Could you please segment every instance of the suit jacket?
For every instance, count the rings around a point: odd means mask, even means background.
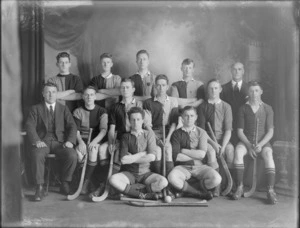
[[[240,107],[247,102],[247,86],[245,82],[243,80],[242,85],[240,91],[237,97],[234,93],[231,81],[229,81],[229,82],[223,85],[222,86],[222,92],[220,96],[221,99],[226,102],[229,103],[232,109],[233,121],[233,128],[235,128],[237,123],[237,118],[238,112]]]
[[[32,107],[29,113],[28,118],[26,122],[26,129],[28,138],[31,144],[35,144],[38,141],[43,141],[48,131],[47,108],[45,102],[39,104],[32,106]],[[71,113],[68,108],[68,107],[56,102],[54,113],[55,119],[55,134],[59,142],[63,143],[64,142],[68,141],[76,145],[76,141],[77,127]]]

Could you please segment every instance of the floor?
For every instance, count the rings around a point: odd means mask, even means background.
[[[265,227],[292,228],[297,227],[298,219],[298,199],[279,195],[278,198],[278,204],[272,206],[265,203],[265,193],[261,192],[257,192],[250,198],[243,198],[238,201],[233,201],[223,197],[214,198],[207,207],[157,207],[151,208],[131,206],[122,201],[114,200],[108,200],[98,203],[89,202],[85,196],[81,196],[77,199],[73,201],[66,201],[64,196],[58,193],[58,189],[54,188],[42,202],[35,202],[31,201],[34,193],[33,189],[25,189],[23,201],[23,221],[21,226],[26,227],[234,227],[238,228],[247,227]],[[194,201],[198,199],[187,198],[175,199],[181,201]]]

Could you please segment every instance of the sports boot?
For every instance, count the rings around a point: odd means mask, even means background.
[[[153,200],[157,200],[162,198],[162,193],[140,193],[139,196],[140,199]]]
[[[220,195],[220,189],[221,185],[219,185],[216,187],[215,188],[213,192],[213,197],[219,197]]]
[[[269,204],[273,204],[272,205],[277,203],[276,194],[273,188],[274,187],[269,186],[267,192],[267,200]]]
[[[239,185],[237,188],[236,192],[232,195],[232,199],[235,200],[239,200],[243,195],[243,185]]]

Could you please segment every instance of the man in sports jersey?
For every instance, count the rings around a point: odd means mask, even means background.
[[[93,86],[88,86],[83,92],[84,105],[74,110],[73,114],[77,127],[77,142],[78,144],[76,148],[77,153],[79,162],[82,162],[85,154],[88,153],[88,159],[86,171],[83,185],[82,189],[81,194],[87,194],[90,181],[92,175],[96,167],[98,158],[98,154],[100,154],[100,166],[108,165],[106,153],[99,153],[99,151],[105,151],[107,147],[107,142],[105,145],[103,142],[107,132],[108,119],[107,110],[95,104],[96,94],[96,90]],[[93,131],[90,143],[86,145],[89,131],[92,127]],[[87,145],[88,147],[88,152],[87,149]]]
[[[235,151],[234,165],[236,170],[236,179],[237,189],[232,198],[236,200],[240,199],[243,194],[244,156],[248,154],[252,158],[254,159],[258,156],[262,156],[265,164],[265,172],[267,180],[267,200],[269,204],[276,204],[277,201],[274,189],[275,179],[275,165],[273,157],[273,151],[270,142],[274,133],[273,115],[274,116],[272,107],[268,105],[261,100],[261,96],[263,92],[261,85],[255,81],[248,82],[248,91],[249,101],[239,109],[237,131],[240,141],[237,145]]]

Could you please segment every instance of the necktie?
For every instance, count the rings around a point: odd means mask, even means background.
[[[239,92],[238,83],[236,83],[234,87],[234,92]]]
[[[50,105],[50,115],[53,120],[54,118],[54,112],[53,107],[54,106]]]

